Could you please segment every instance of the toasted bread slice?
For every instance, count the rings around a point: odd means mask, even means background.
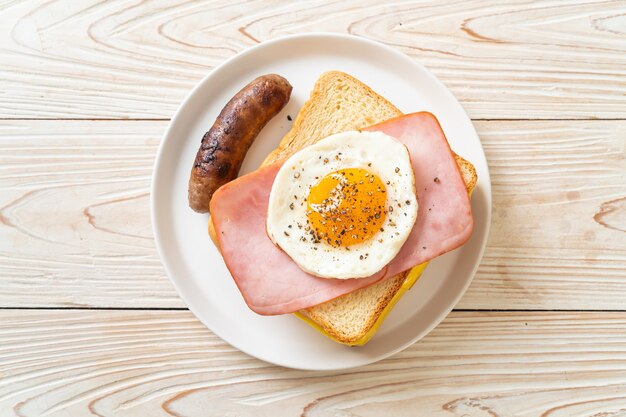
[[[402,115],[402,112],[386,99],[352,76],[338,71],[331,71],[321,75],[317,81],[309,99],[300,111],[292,128],[281,141],[278,148],[267,156],[265,164],[285,159],[299,150],[335,133],[351,130],[357,130]],[[402,294],[412,286],[426,265],[422,264],[411,270],[337,298],[328,302],[300,311],[299,316],[333,339],[341,343],[352,345],[358,345],[366,343]],[[474,187],[477,180],[476,170],[472,164],[456,154],[456,160],[469,193]]]
[[[268,155],[263,165],[286,159],[299,150],[333,134],[351,130],[357,130],[402,115],[401,111],[362,82],[347,74],[337,71],[329,71],[319,77],[308,100],[300,111],[291,129],[280,142],[279,147]],[[370,339],[394,305],[419,277],[426,264],[421,264],[410,270],[367,287],[342,296],[330,301],[301,311],[296,314],[327,336],[338,342],[350,345],[362,345]],[[454,155],[469,193],[474,187],[477,180],[476,170],[472,164],[459,156]],[[214,237],[213,225],[209,223],[209,234]]]

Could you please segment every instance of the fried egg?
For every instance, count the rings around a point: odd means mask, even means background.
[[[318,277],[343,279],[368,277],[382,270],[397,254],[408,237],[416,220],[418,207],[414,175],[408,151],[402,143],[381,132],[366,132],[350,131],[330,136],[292,155],[279,170],[272,187],[268,204],[267,229],[269,238],[286,253],[305,271]]]

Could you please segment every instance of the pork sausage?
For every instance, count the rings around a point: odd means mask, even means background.
[[[214,192],[221,186],[237,177],[246,153],[261,130],[289,101],[292,87],[286,79],[276,74],[268,74],[256,78],[236,94],[224,107],[210,129],[203,137],[192,168],[189,183],[188,194],[189,206],[195,211],[204,213],[209,211],[209,203]]]

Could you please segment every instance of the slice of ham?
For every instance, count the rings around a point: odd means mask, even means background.
[[[247,304],[256,313],[264,315],[274,315],[292,312],[318,304],[372,284],[386,276],[386,268],[371,277],[358,279],[327,279],[316,277],[305,272],[284,252],[269,239],[266,232],[266,218],[270,192],[274,180],[282,163],[278,163],[260,169],[226,184],[218,189],[212,198],[210,206],[217,239],[224,260]]]
[[[266,215],[271,187],[281,164],[271,165],[239,178],[221,187],[214,195],[211,202],[212,219],[220,248],[226,264],[248,306],[258,314],[273,315],[289,313],[321,303],[372,284],[383,278],[392,276],[461,246],[471,235],[473,223],[469,199],[464,182],[444,134],[436,118],[431,113],[421,112],[398,117],[366,129],[370,131],[382,131],[407,145],[415,175],[419,206],[416,223],[409,237],[398,254],[390,264],[374,276],[360,279],[338,280],[315,277],[301,270],[292,259],[271,242],[266,233]]]

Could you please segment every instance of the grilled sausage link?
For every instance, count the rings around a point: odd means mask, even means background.
[[[195,211],[204,213],[209,211],[209,204],[213,194],[219,187],[237,177],[246,153],[261,130],[289,101],[292,87],[286,79],[276,74],[269,74],[256,78],[241,90],[230,100],[222,110],[211,128],[203,137],[192,168],[189,183],[188,195],[189,205]]]

